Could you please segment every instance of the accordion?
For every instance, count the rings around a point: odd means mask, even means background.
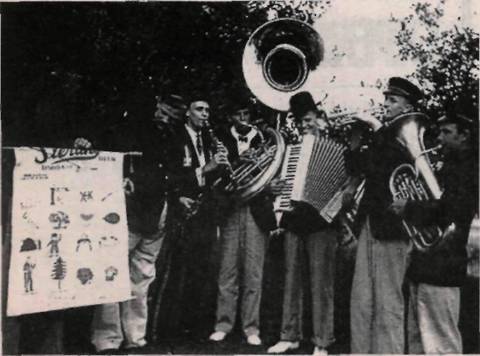
[[[314,208],[327,223],[331,223],[341,209],[343,190],[348,178],[345,167],[344,152],[347,148],[342,144],[337,142],[328,137],[319,137],[312,135],[305,135],[301,143],[287,146],[281,173],[281,177],[286,183],[281,195],[277,196],[274,202],[274,208],[278,225],[284,212],[293,210],[298,202],[305,203]]]

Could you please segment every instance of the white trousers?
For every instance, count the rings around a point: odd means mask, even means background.
[[[460,332],[458,327],[460,308],[460,287],[443,287],[420,283],[410,283],[410,291],[408,321],[408,350],[410,354],[462,354],[462,341]]]
[[[91,341],[97,351],[120,348],[123,344],[124,348],[143,347],[146,343],[145,337],[146,333],[148,312],[147,305],[148,288],[155,278],[156,267],[155,263],[165,236],[165,223],[167,207],[166,202],[159,221],[159,230],[155,235],[148,238],[137,233],[129,232],[129,262],[131,286],[135,299],[119,303],[113,303],[100,305],[95,308],[92,324],[92,332]]]

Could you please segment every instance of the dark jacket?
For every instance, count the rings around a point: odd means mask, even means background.
[[[414,251],[412,255],[412,260],[406,275],[414,282],[445,286],[461,286],[465,280],[467,268],[467,256],[466,247],[471,223],[478,208],[478,162],[476,156],[469,152],[462,152],[445,157],[444,165],[439,175],[441,184],[444,190],[441,199],[430,201],[416,201],[408,202],[405,209],[407,220],[418,225],[437,225],[444,229],[452,223],[456,224],[456,232],[443,243],[426,253]]]
[[[354,175],[363,175],[366,179],[364,195],[359,207],[357,218],[361,225],[367,216],[369,217],[372,233],[375,238],[380,240],[399,239],[407,239],[401,223],[401,219],[388,209],[393,201],[389,186],[389,180],[392,173],[401,163],[412,163],[406,150],[396,139],[397,125],[383,127],[373,134],[372,142],[367,149],[363,150],[359,149],[346,154],[346,161],[349,172]]]
[[[159,219],[164,206],[166,190],[167,191],[165,163],[169,137],[169,131],[165,128],[158,128],[152,121],[139,117],[134,117],[125,122],[102,133],[94,141],[94,147],[103,150],[122,152],[142,152],[141,156],[124,155],[124,177],[128,177],[134,183],[134,193],[126,196],[127,215],[129,230],[146,234],[151,234],[157,231]]]
[[[217,176],[213,173],[209,173],[205,178],[205,186],[201,187],[198,182],[195,170],[199,167],[199,163],[193,143],[186,128],[183,124],[182,126],[176,128],[175,134],[171,137],[169,147],[167,151],[168,158],[166,162],[168,174],[168,198],[171,209],[182,209],[178,200],[182,196],[197,200],[200,194],[208,194],[208,190],[213,183]],[[213,154],[213,143],[207,132],[201,131],[205,161],[208,163]]]
[[[276,226],[275,216],[273,212],[273,196],[264,191],[252,198],[249,202],[250,209],[253,217],[258,226],[264,231],[267,232],[273,230]],[[229,130],[218,131],[218,139],[223,142],[229,153],[228,158],[231,163],[237,162],[239,157],[237,141],[233,136]],[[222,221],[226,218],[230,212],[235,202],[231,197],[224,195],[220,197],[222,209],[221,208]],[[258,148],[262,142],[262,138],[261,134],[257,132],[250,144],[250,148]]]

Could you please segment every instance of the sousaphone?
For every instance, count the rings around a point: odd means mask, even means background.
[[[273,21],[266,23],[255,30],[247,42],[244,51],[242,63],[245,80],[247,85],[253,94],[265,105],[277,111],[284,112],[288,111],[290,97],[299,91],[310,90],[316,82],[315,77],[324,54],[323,42],[320,36],[309,24],[293,19],[278,19]],[[254,151],[250,151],[240,157],[239,161],[232,164],[233,168],[229,183],[224,186],[226,190],[236,195],[238,200],[245,201],[254,197],[276,176],[281,167],[285,151],[285,143],[281,133],[269,127],[265,132],[266,136],[261,147]]]

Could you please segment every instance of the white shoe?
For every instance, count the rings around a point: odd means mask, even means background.
[[[299,343],[298,341],[294,342],[288,341],[279,341],[278,343],[273,346],[270,347],[267,351],[267,353],[282,354],[289,350],[299,349]]]
[[[247,336],[247,343],[254,346],[258,346],[262,344],[262,342],[258,335],[254,334]]]
[[[317,346],[315,346],[314,351],[312,355],[313,356],[326,356],[328,355],[328,351],[326,349],[320,348]]]
[[[216,331],[210,335],[209,340],[217,342],[224,340],[227,334],[224,332],[220,331]]]

